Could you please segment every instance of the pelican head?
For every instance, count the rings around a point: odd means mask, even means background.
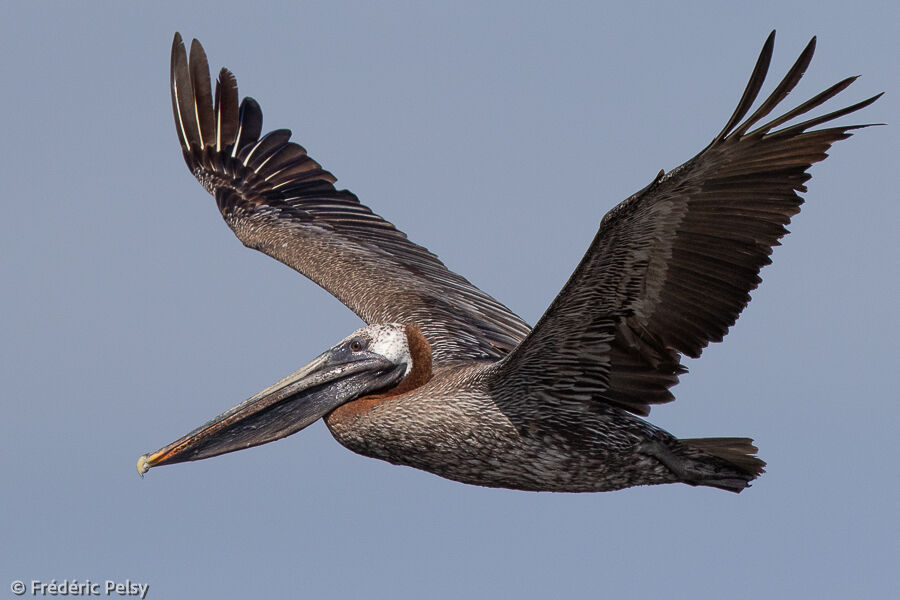
[[[161,449],[140,457],[137,467],[141,475],[152,467],[202,459],[271,442],[297,432],[349,401],[395,387],[411,372],[413,364],[407,334],[407,326],[400,324],[374,324],[359,329],[297,371]]]

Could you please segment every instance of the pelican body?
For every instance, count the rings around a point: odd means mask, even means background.
[[[262,251],[314,280],[368,323],[299,370],[172,443],[138,460],[141,475],[151,467],[207,458],[280,439],[322,418],[337,441],[352,451],[469,484],[537,491],[609,491],[633,486],[680,482],[741,492],[765,467],[749,438],[680,439],[644,420],[652,405],[674,400],[670,390],[685,371],[680,356],[697,357],[710,342],[722,341],[761,280],[758,275],[801,204],[810,165],[825,158],[830,145],[866,125],[816,127],[869,105],[881,95],[793,125],[787,124],[843,91],[855,78],[847,78],[778,117],[765,120],[797,84],[813,58],[814,37],[779,84],[748,118],[767,72],[774,45],[774,31],[766,41],[738,107],[719,134],[696,157],[655,180],[608,212],[582,261],[534,328],[359,202],[354,194],[334,187],[335,178],[290,139],[290,130],[275,130],[262,137],[262,113],[256,101],[247,97],[239,104],[235,76],[222,68],[213,95],[206,55],[195,39],[188,55],[178,33],[172,42],[171,91],[177,133],[188,169],[213,196],[226,223],[246,246]]]

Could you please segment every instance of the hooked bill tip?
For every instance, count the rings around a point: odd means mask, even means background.
[[[144,475],[150,468],[149,459],[149,455],[145,454],[140,457],[137,462],[137,470],[142,479]]]

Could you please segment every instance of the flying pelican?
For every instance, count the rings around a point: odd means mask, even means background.
[[[660,172],[650,184],[606,213],[581,263],[533,329],[505,306],[467,281],[363,204],[351,192],[334,188],[335,179],[281,128],[261,137],[262,114],[257,101],[248,97],[239,104],[235,76],[222,68],[213,99],[207,57],[195,39],[188,55],[177,32],[171,54],[171,94],[177,133],[188,168],[214,198],[227,224],[247,247],[259,250],[304,274],[336,297],[368,323],[299,370],[158,451],[140,456],[137,470],[215,456],[284,438],[322,418],[337,441],[352,451],[469,484],[537,491],[608,491],[632,486],[679,482],[739,492],[764,471],[749,438],[679,439],[642,419],[653,405],[674,400],[670,389],[685,371],[680,356],[698,357],[709,343],[721,341],[761,281],[758,274],[801,204],[810,165],[824,159],[831,144],[868,125],[816,127],[868,106],[881,95],[797,124],[785,125],[846,89],[856,78],[847,78],[778,117],[763,122],[798,83],[815,53],[814,37],[769,97],[745,120],[764,82],[774,47],[774,30],[766,41],[738,106],[721,131],[697,156],[668,173]]]

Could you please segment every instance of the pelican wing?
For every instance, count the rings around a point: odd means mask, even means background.
[[[814,37],[773,93],[743,122],[759,92],[768,68],[774,43],[774,31],[765,44],[739,105],[721,132],[696,157],[667,174],[660,173],[651,184],[606,213],[584,258],[527,339],[499,365],[495,383],[508,391],[548,389],[558,397],[599,399],[643,415],[649,413],[649,405],[673,400],[669,389],[685,370],[679,363],[681,354],[696,358],[709,343],[721,341],[751,298],[749,294],[760,282],[759,274],[792,217],[799,211],[810,165],[824,159],[831,143],[849,137],[856,126],[815,127],[870,105],[878,96],[836,111],[789,126],[782,125],[810,111],[845,89],[855,78],[847,78],[779,117],[759,125],[795,86],[811,61],[815,45]]]
[[[247,97],[239,104],[235,77],[222,68],[213,99],[207,60],[201,44],[193,40],[189,61],[180,35],[176,34],[172,47],[171,92],[177,132],[188,168],[214,197],[225,220],[244,245],[261,251],[302,273],[331,293],[368,323],[414,323],[419,325],[432,347],[434,360],[502,358],[528,334],[530,328],[516,314],[449,269],[432,253],[408,240],[405,234],[361,204],[353,193],[333,187],[336,179],[308,156],[304,148],[290,140],[290,131],[280,128],[261,137],[262,115],[257,101]]]

